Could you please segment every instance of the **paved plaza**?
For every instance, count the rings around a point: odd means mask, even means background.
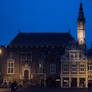
[[[7,89],[0,88],[0,92],[11,92],[9,91],[11,90]]]
[[[69,89],[65,88],[67,89],[55,88],[27,88],[29,89],[25,89],[17,92],[92,92],[92,89],[88,90],[89,89]]]
[[[69,89],[65,88],[67,89],[55,88],[27,88],[25,89],[18,90],[15,92],[92,92],[92,89],[87,90],[89,89],[80,89],[72,88],[74,89]],[[0,89],[0,92],[10,92],[10,89]]]

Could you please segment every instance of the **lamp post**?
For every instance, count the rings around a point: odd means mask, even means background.
[[[0,56],[2,53],[2,49],[0,47]]]
[[[2,79],[1,70],[1,65],[0,67],[0,85],[2,83]],[[2,49],[0,47],[0,63],[1,61]]]

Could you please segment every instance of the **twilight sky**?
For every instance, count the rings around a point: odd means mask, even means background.
[[[89,48],[92,41],[92,0],[0,0],[0,44],[7,45],[18,33],[20,28],[21,30],[21,32],[68,32],[69,29],[71,29],[71,33],[74,38],[77,39],[77,19],[79,10],[79,6],[81,1],[83,2],[83,6],[86,20],[86,39],[87,47]]]

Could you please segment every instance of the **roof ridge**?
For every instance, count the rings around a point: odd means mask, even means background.
[[[23,33],[27,34],[25,33],[30,34],[56,34],[54,33],[59,34],[57,33],[62,34],[64,33],[67,34],[67,33],[70,34],[69,32],[21,32],[18,34],[23,34]]]
[[[72,35],[68,32],[64,33],[66,32],[62,33],[26,33],[20,32],[22,33],[18,33],[18,34],[8,45],[8,46],[11,45],[17,45],[21,44],[19,45],[26,44],[24,45],[31,44],[35,44],[33,43],[38,44],[43,43],[41,44],[48,43],[46,44],[51,43],[59,43],[59,44],[63,42],[66,43],[67,40],[72,39],[73,39]]]

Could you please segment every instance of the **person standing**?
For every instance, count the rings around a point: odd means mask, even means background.
[[[17,88],[17,84],[15,80],[12,84],[11,82],[11,92],[15,92]]]

